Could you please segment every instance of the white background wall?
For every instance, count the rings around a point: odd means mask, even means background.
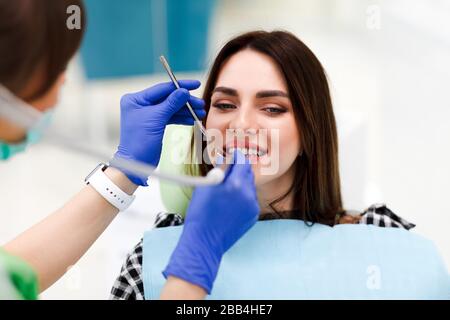
[[[415,231],[433,240],[450,266],[450,204],[448,200],[450,188],[450,159],[449,136],[450,103],[447,92],[450,81],[450,28],[449,23],[450,5],[445,1],[404,0],[386,1],[346,0],[341,1],[255,0],[229,0],[221,2],[210,30],[211,45],[210,62],[220,47],[232,36],[254,28],[273,29],[286,29],[294,33],[309,46],[322,62],[329,76],[338,122],[341,147],[341,168],[345,207],[360,210],[375,202],[385,202],[394,212],[417,224]],[[2,199],[0,234],[0,242],[5,242],[59,207],[83,186],[83,178],[99,161],[44,142],[8,163],[0,165],[0,192]],[[159,198],[157,181],[148,188],[139,190],[136,203],[126,212],[120,214],[107,231],[73,269],[52,287],[42,294],[42,299],[103,299],[107,297],[114,278],[118,273],[125,255],[153,223],[155,214],[164,208]],[[164,75],[102,82],[93,84],[84,82],[79,66],[76,62],[71,67],[60,105],[55,116],[54,128],[59,128],[92,145],[101,145],[112,153],[118,140],[118,110],[120,96],[126,92],[138,90],[164,79]],[[205,75],[187,75],[203,79]]]

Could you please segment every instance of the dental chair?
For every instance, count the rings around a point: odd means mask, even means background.
[[[257,222],[224,256],[212,292],[207,299],[450,299],[450,279],[448,271],[436,247],[433,242],[411,231],[399,228],[384,228],[371,225],[359,224],[337,225],[333,227],[316,223],[310,227],[300,220],[283,219]],[[182,230],[182,226],[152,229],[144,234],[143,273],[144,290],[146,299],[157,299],[165,282],[162,272],[168,261],[177,243]],[[191,127],[169,127],[166,133],[159,169],[184,174],[184,165],[171,162],[179,155],[186,154],[186,148],[190,147]],[[190,190],[182,187],[161,181],[161,196],[168,211],[178,213],[184,216],[189,202]]]

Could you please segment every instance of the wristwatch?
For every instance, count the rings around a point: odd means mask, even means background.
[[[130,195],[121,190],[118,186],[114,184],[111,180],[104,172],[108,167],[108,165],[104,163],[101,163],[85,178],[85,182],[90,185],[112,205],[121,211],[122,211],[128,208],[135,198],[135,195]]]

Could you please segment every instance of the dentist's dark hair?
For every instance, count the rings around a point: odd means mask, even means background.
[[[66,68],[68,63],[79,47],[82,39],[85,27],[85,12],[82,0],[0,0],[0,83],[18,96],[30,82],[33,77],[40,77],[36,89],[28,96],[21,96],[24,100],[29,101],[44,95],[53,85]],[[73,5],[81,9],[81,29],[68,29],[66,22],[70,15],[66,10]]]
[[[301,142],[302,154],[298,156],[294,163],[295,169],[294,183],[288,191],[281,197],[273,201],[270,206],[280,218],[292,218],[301,219],[308,222],[317,222],[333,226],[344,211],[342,205],[338,159],[338,142],[335,118],[333,110],[329,87],[324,69],[319,61],[313,53],[304,43],[291,33],[283,31],[266,32],[262,30],[243,34],[227,42],[217,56],[210,71],[205,87],[203,97],[208,113],[211,102],[211,97],[221,70],[230,57],[242,50],[249,49],[266,55],[272,59],[283,75],[287,83],[289,96],[294,110],[298,132]],[[276,210],[275,205],[291,193],[295,194],[293,208],[296,216],[286,216]],[[204,160],[200,166],[200,172],[203,176],[211,169],[211,165],[205,164]],[[206,116],[203,122],[206,126]],[[203,151],[206,146],[203,141]]]

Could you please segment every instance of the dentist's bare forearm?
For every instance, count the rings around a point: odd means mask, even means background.
[[[26,231],[4,246],[5,250],[25,260],[33,267],[37,274],[39,282],[39,286],[41,293],[61,277],[66,271],[80,259],[118,214],[118,210],[108,202],[94,189],[90,186],[86,186],[60,209]],[[109,168],[104,172],[114,183],[126,193],[133,194],[137,187],[123,173],[113,168]]]

